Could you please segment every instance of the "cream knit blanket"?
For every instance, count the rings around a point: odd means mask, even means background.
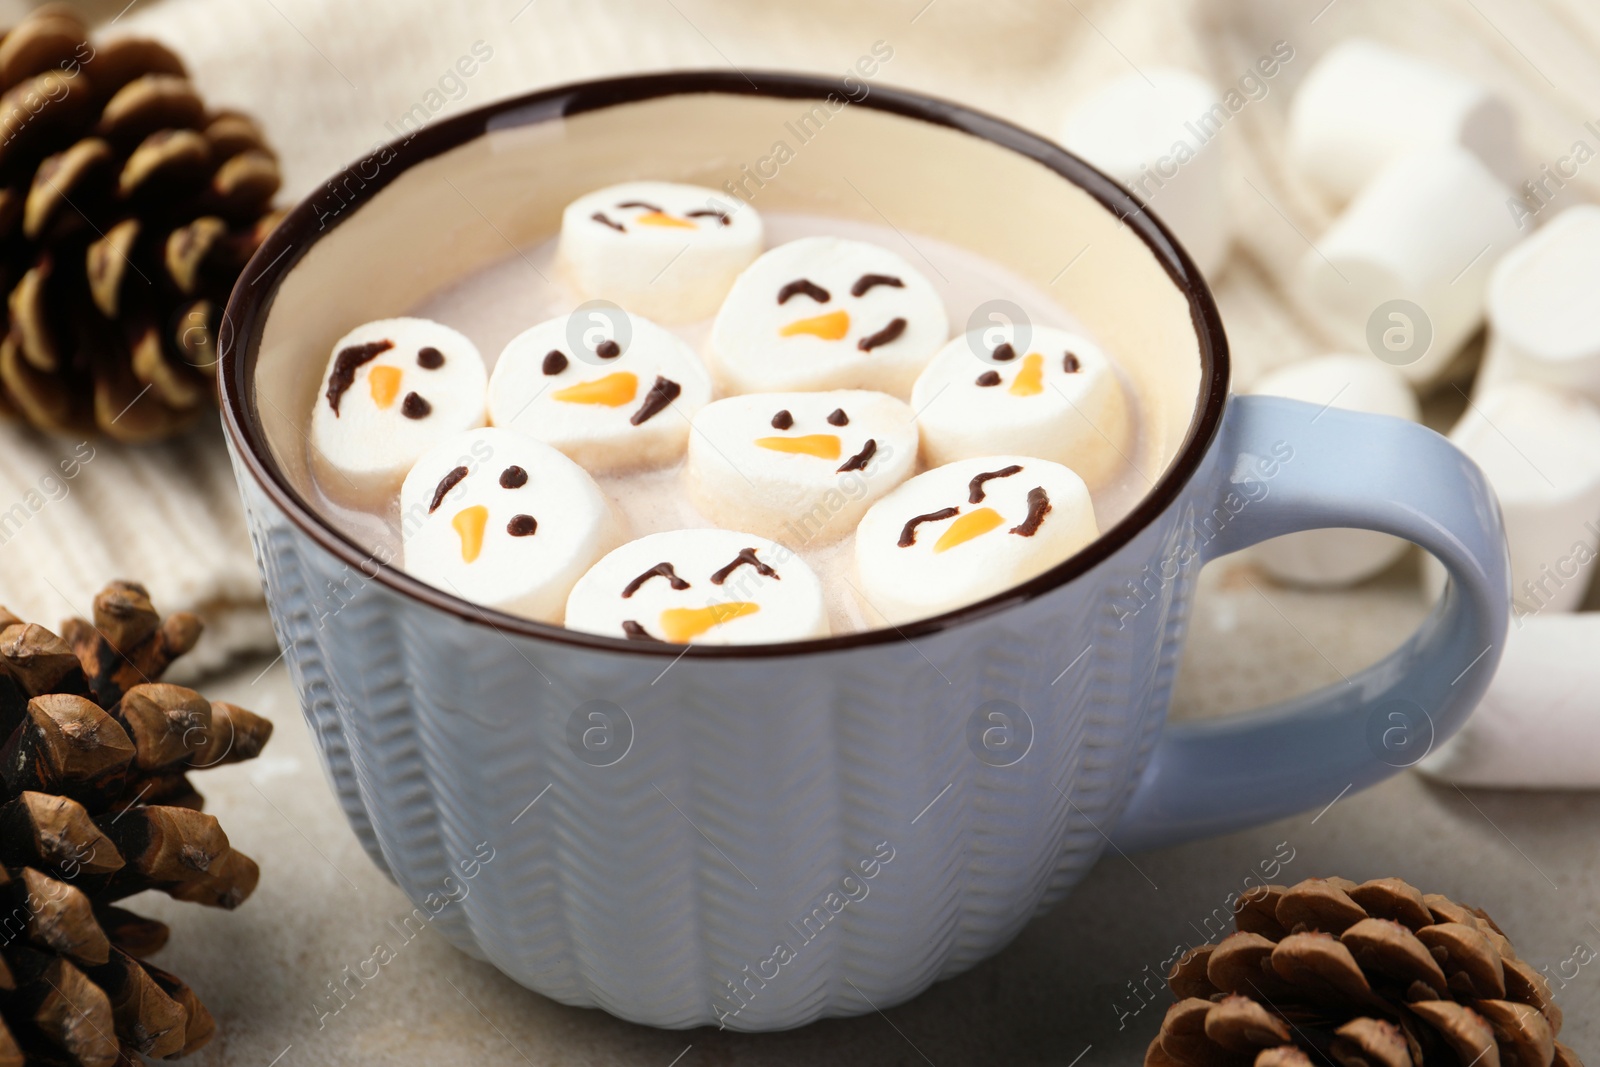
[[[1324,205],[1283,171],[1278,154],[1286,102],[1297,80],[1329,44],[1356,33],[1377,37],[1488,82],[1505,94],[1522,114],[1530,178],[1588,134],[1583,124],[1600,115],[1600,9],[1590,0],[891,0],[273,0],[115,0],[90,5],[105,34],[156,36],[183,54],[208,100],[258,115],[283,159],[286,202],[308,195],[334,169],[397,133],[402,116],[450,114],[511,94],[579,79],[676,67],[803,70],[843,74],[880,39],[895,51],[874,80],[966,102],[1054,137],[1071,104],[1113,77],[1160,64],[1190,68],[1226,88],[1281,39],[1296,53],[1262,100],[1250,103],[1223,132],[1233,164],[1231,204],[1241,235],[1233,257],[1214,278],[1243,385],[1274,366],[1325,350],[1310,326],[1295,315],[1276,284],[1329,221]],[[95,590],[114,576],[142,580],[162,610],[198,609],[212,625],[199,668],[241,652],[272,647],[230,471],[215,427],[159,448],[125,449],[108,442],[53,439],[0,425],[0,605],[46,624],[86,610]],[[1563,195],[1594,199],[1600,188],[1600,167],[1581,173]],[[477,45],[491,54],[468,78],[451,69]],[[24,5],[8,0],[0,8],[10,22]]]

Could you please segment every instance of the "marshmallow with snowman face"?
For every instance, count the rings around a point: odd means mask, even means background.
[[[1125,394],[1111,361],[1101,349],[1083,336],[1053,326],[1012,326],[1001,341],[1000,336],[973,330],[944,346],[917,381],[910,400],[918,415],[924,461],[931,467],[1000,452],[1032,455],[1071,467],[1093,490],[1105,487],[1126,464],[1131,445],[1131,423]]]
[[[711,378],[693,351],[673,333],[637,315],[607,315],[595,328],[581,331],[566,317],[551,319],[530,328],[509,342],[497,360],[488,388],[488,412],[492,425],[514,429],[553,445],[593,473],[666,465],[682,457],[694,414],[711,399]]]
[[[331,498],[354,507],[380,508],[387,505],[416,460],[435,443],[484,424],[486,368],[477,347],[461,333],[439,323],[419,318],[396,318],[365,323],[345,335],[333,347],[310,420],[311,459],[322,488]]]
[[[721,526],[755,532],[793,546],[832,541],[852,531],[873,502],[902,482],[915,468],[918,439],[914,412],[906,404],[878,391],[845,390],[828,392],[751,394],[715,401],[698,412],[689,442],[686,481],[690,499],[701,513]]]
[[[575,585],[566,607],[567,628],[644,642],[727,644],[782,642],[827,636],[830,630],[822,586],[813,570],[782,546],[748,533],[719,529],[661,531],[627,543],[602,559]]]
[[[763,225],[756,209],[704,187],[659,181],[637,181],[616,185],[579,197],[564,210],[558,256],[575,286],[585,297],[612,300],[631,311],[665,322],[692,322],[712,315],[739,273],[759,256],[763,243]]]
[[[422,455],[405,479],[400,496],[404,570],[414,577],[474,603],[543,622],[559,625],[568,594],[585,570],[621,540],[619,521],[601,490],[582,468],[553,447],[514,431],[487,426],[448,438]]]
[[[1063,465],[1029,456],[997,455],[960,461],[919,474],[871,506],[857,530],[855,548],[859,592],[870,612],[895,625],[962,607],[1007,590],[1059,564],[1091,542],[1099,532],[1088,489],[1081,477]]]
[[[720,386],[728,393],[872,389],[905,399],[917,376],[948,336],[949,324],[943,301],[931,283],[900,256],[870,243],[834,237],[809,237],[786,243],[765,253],[738,278],[714,321],[707,359]]]

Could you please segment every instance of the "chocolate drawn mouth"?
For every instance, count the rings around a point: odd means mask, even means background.
[[[907,323],[904,318],[896,317],[880,330],[862,338],[857,342],[857,347],[860,351],[869,352],[875,348],[892,342],[901,336],[906,329]]]

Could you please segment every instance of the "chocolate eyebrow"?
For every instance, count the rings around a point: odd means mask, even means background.
[[[457,466],[447,473],[438,484],[434,493],[429,509],[429,515],[437,510],[445,496],[461,481],[467,476],[469,470],[464,466]]]
[[[978,474],[969,481],[969,503],[979,503],[985,499],[986,492],[983,484],[989,480],[1009,477],[1022,471],[1023,467],[1017,464],[1013,464],[997,470]]]
[[[715,217],[719,219],[719,224],[725,226],[730,225],[731,221],[727,213],[721,211],[710,209],[698,209],[686,213],[686,217],[694,218],[701,217]]]
[[[755,548],[743,548],[732,562],[712,574],[710,579],[713,584],[722,585],[731,574],[740,566],[747,565],[753,566],[761,576],[781,580],[781,576],[771,567],[757,558]]]
[[[863,275],[854,282],[850,290],[852,297],[861,297],[876,286],[885,286],[897,288],[904,288],[904,283],[899,277],[873,273]]]
[[[648,211],[659,212],[664,210],[658,206],[644,201],[629,201],[616,204],[617,209],[641,208]]]
[[[674,565],[670,562],[661,562],[632,579],[624,588],[621,595],[623,599],[631,598],[634,593],[649,580],[656,577],[663,577],[667,579],[674,590],[682,590],[690,588],[690,584],[675,573]]]
[[[619,232],[626,232],[625,226],[612,220],[602,212],[595,212],[590,216],[592,220],[611,228]]]
[[[792,297],[796,295],[805,295],[820,303],[828,303],[831,299],[831,295],[827,290],[805,278],[801,278],[787,283],[780,288],[777,297],[778,304],[783,305]]]
[[[869,336],[859,340],[857,346],[859,350],[866,352],[876,347],[893,342],[904,332],[907,324],[906,319],[897,317],[891,320],[883,329]]]

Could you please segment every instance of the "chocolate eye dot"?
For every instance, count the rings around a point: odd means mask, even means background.
[[[975,384],[981,387],[990,387],[999,385],[1001,380],[999,373],[993,370],[982,373],[975,381]]]
[[[995,348],[991,354],[992,358],[998,362],[1006,362],[1014,359],[1016,354],[1013,346],[1009,343],[1002,343]]]
[[[838,427],[849,425],[849,419],[843,408],[838,408],[827,416],[826,421],[831,425]]]
[[[431,404],[417,393],[413,391],[408,393],[402,403],[401,413],[407,418],[415,420],[420,420],[431,414],[432,408]]]
[[[531,515],[519,514],[512,517],[507,524],[507,531],[511,536],[520,537],[533,535],[537,528],[537,522]]]
[[[596,346],[595,351],[600,358],[607,359],[617,358],[621,353],[621,347],[616,341],[607,339]]]
[[[528,480],[527,472],[519,466],[513,465],[506,468],[500,476],[499,483],[504,489],[515,489],[524,486]]]
[[[542,373],[546,376],[554,376],[560,374],[568,365],[567,357],[558,350],[552,350],[544,356],[541,367]]]
[[[445,362],[445,357],[437,348],[429,346],[418,350],[416,360],[418,365],[424,369],[435,370],[443,366]]]
[[[1063,365],[1065,373],[1076,373],[1082,368],[1079,360],[1074,353],[1069,351],[1064,354]]]
[[[786,430],[792,427],[794,421],[792,415],[786,408],[777,412],[771,419],[771,426],[775,429]]]

